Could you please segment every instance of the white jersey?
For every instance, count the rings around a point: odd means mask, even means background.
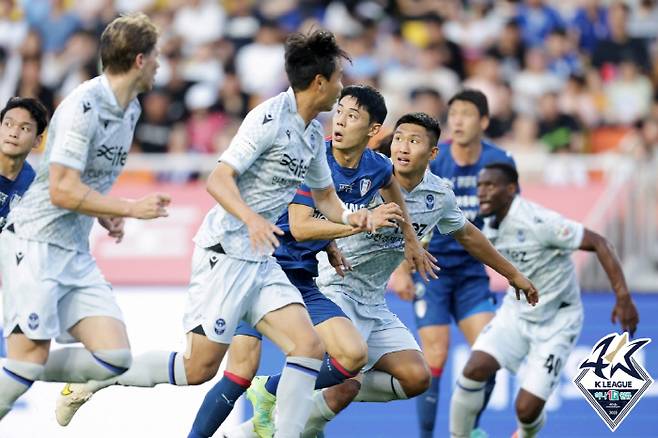
[[[132,100],[125,110],[119,105],[106,77],[101,75],[80,85],[65,98],[54,112],[48,131],[45,152],[35,179],[19,204],[9,214],[6,222],[14,224],[16,234],[25,239],[49,243],[66,249],[82,252],[89,252],[89,234],[94,221],[93,217],[54,206],[49,196],[49,165],[55,163],[80,171],[82,183],[103,194],[107,193],[124,167],[132,141],[135,126],[142,110],[137,99]]]
[[[297,188],[303,182],[311,188],[320,189],[334,186],[327,160],[321,124],[315,119],[306,126],[298,113],[293,92],[290,88],[285,92],[265,101],[249,112],[227,150],[221,155],[220,160],[234,168],[239,175],[236,181],[242,198],[249,207],[272,223],[276,221],[293,198]],[[221,205],[216,205],[208,213],[194,239],[198,246],[205,248],[221,244],[226,254],[239,259],[255,261],[263,260],[268,256],[257,253],[251,246],[246,225],[240,220],[226,211]]]
[[[391,274],[404,259],[404,236],[399,228],[382,228],[375,233],[362,233],[336,240],[337,245],[352,265],[353,270],[346,273],[345,277],[339,277],[325,259],[320,260],[320,270],[317,285],[330,293],[341,291],[362,304],[378,304],[385,303],[385,295],[386,285]],[[421,182],[409,193],[402,189],[407,209],[419,239],[426,235],[436,226],[442,234],[450,234],[464,227],[467,219],[457,206],[450,182],[435,175],[428,171]]]
[[[570,257],[571,253],[579,248],[583,238],[584,228],[582,224],[567,219],[553,211],[517,196],[514,200],[506,216],[497,229],[491,228],[491,220],[486,221],[483,231],[499,252],[512,262],[520,271],[532,281],[539,293],[539,302],[534,308],[528,305],[523,294],[521,301],[517,301],[514,291],[511,287],[505,299],[514,301],[520,317],[532,322],[542,322],[553,318],[560,307],[581,307],[580,290],[574,264]]]

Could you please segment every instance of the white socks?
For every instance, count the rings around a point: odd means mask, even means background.
[[[469,438],[474,426],[477,415],[484,404],[486,382],[481,382],[469,379],[460,374],[451,399],[450,416],[450,429],[451,437],[456,438]]]
[[[286,362],[277,391],[276,409],[277,414],[275,438],[298,438],[303,430],[310,413],[312,405],[312,398],[315,384],[322,362],[321,360],[307,357],[292,356],[287,358]]]
[[[354,400],[360,402],[386,402],[394,400],[404,400],[408,398],[403,389],[401,384],[398,379],[387,373],[375,370],[371,370],[363,374],[360,390]]]
[[[332,411],[327,404],[322,389],[313,393],[313,404],[310,415],[305,428],[302,434],[302,438],[315,438],[319,433],[323,431],[326,424],[338,415]]]

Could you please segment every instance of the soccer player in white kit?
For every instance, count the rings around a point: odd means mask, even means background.
[[[151,387],[159,383],[181,385],[200,384],[214,377],[233,337],[237,325],[242,318],[279,346],[287,356],[278,392],[277,407],[280,416],[275,437],[298,437],[304,426],[311,406],[310,399],[324,352],[322,344],[311,323],[300,293],[290,282],[271,254],[278,244],[277,235],[284,234],[274,223],[287,206],[302,183],[310,187],[317,207],[329,221],[367,229],[369,215],[367,209],[352,213],[343,206],[336,194],[327,161],[321,124],[314,118],[321,112],[331,110],[341,92],[342,59],[350,57],[338,46],[331,32],[318,30],[306,35],[297,33],[288,37],[285,47],[285,66],[291,88],[257,106],[248,115],[207,181],[208,190],[218,203],[206,216],[194,240],[196,245],[192,261],[192,273],[184,319],[184,328],[188,336],[187,351],[182,355],[172,352],[150,352],[136,357],[131,369],[117,380],[71,386],[70,390],[78,395],[61,402],[58,417],[60,424],[67,424],[77,408],[97,390],[111,384]],[[421,272],[431,269],[431,261],[418,244],[418,251],[412,258]]]
[[[514,435],[523,438],[535,437],[545,423],[544,405],[559,381],[560,373],[581,332],[583,317],[582,303],[575,268],[570,256],[573,251],[582,250],[595,252],[610,281],[617,300],[612,312],[612,322],[620,321],[622,329],[634,334],[639,320],[638,314],[628,290],[620,263],[612,247],[605,238],[575,222],[518,195],[518,173],[512,166],[504,163],[492,163],[480,171],[477,188],[481,214],[489,217],[483,230],[494,246],[535,283],[541,292],[540,304],[532,308],[514,300],[512,295],[508,293],[492,321],[483,330],[473,346],[471,356],[458,380],[451,402],[450,424],[451,436],[457,438],[469,437],[477,414],[483,406],[485,381],[502,366],[515,373],[525,358],[527,362],[516,401],[518,431]]]
[[[315,394],[313,411],[303,436],[311,438],[320,434],[325,424],[353,400],[365,402],[383,402],[414,397],[427,389],[430,379],[429,368],[415,339],[406,326],[389,310],[385,300],[386,285],[391,274],[403,261],[404,242],[398,229],[382,229],[376,233],[364,233],[336,240],[339,249],[353,267],[342,277],[325,261],[320,263],[320,274],[316,282],[323,293],[342,308],[368,343],[368,364],[364,367],[360,385],[350,380]],[[450,182],[435,175],[427,169],[429,161],[435,157],[440,130],[438,122],[424,113],[409,113],[397,120],[391,147],[391,155],[395,175],[404,196],[408,212],[420,240],[436,226],[441,233],[451,235],[472,255],[504,276],[517,291],[522,290],[530,304],[534,305],[538,298],[537,291],[530,281],[499,253],[494,248],[477,228],[467,220],[457,204]]]
[[[159,32],[144,14],[136,14],[118,18],[108,25],[101,38],[100,51],[104,74],[80,85],[59,105],[52,118],[44,156],[35,180],[16,207],[8,215],[6,228],[0,236],[1,276],[4,282],[4,300],[3,323],[7,336],[8,357],[0,371],[0,419],[9,412],[15,400],[37,380],[83,382],[92,379],[106,379],[120,374],[129,368],[132,359],[125,327],[111,288],[100,272],[89,250],[88,236],[95,216],[117,241],[123,237],[123,217],[150,219],[165,216],[169,196],[157,193],[135,201],[106,196],[125,164],[140,111],[137,94],[150,89],[158,66],[156,44]],[[52,337],[64,342],[81,341],[85,348],[65,348],[48,353]]]

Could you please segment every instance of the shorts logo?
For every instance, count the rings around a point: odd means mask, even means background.
[[[39,321],[39,317],[36,313],[32,312],[28,317],[28,326],[30,330],[36,330],[39,326],[40,322]]]
[[[372,185],[372,181],[369,179],[365,178],[360,180],[360,192],[361,196],[366,196],[364,195],[368,192]]]
[[[211,255],[209,261],[211,271],[212,270],[216,264],[218,260],[218,257],[215,255]]]
[[[620,334],[612,333],[599,340],[589,356],[579,366],[580,372],[573,381],[583,394],[588,402],[607,425],[611,431],[615,430],[639,401],[647,389],[652,385],[653,381],[647,372],[633,357],[638,351],[652,340],[647,338],[637,339],[628,343],[628,333]]]
[[[224,319],[220,318],[215,321],[214,327],[214,331],[217,335],[221,335],[225,332],[226,328],[226,323]]]
[[[426,315],[427,309],[427,304],[425,300],[423,299],[419,299],[414,302],[414,310],[417,317],[422,319]]]
[[[434,195],[430,194],[429,193],[426,197],[425,201],[426,203],[426,207],[430,210],[434,209],[435,201]]]
[[[18,252],[17,252],[15,256],[16,257],[16,261],[17,267],[20,264],[24,257],[24,253],[20,251]]]

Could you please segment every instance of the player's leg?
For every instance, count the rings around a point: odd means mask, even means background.
[[[462,277],[454,297],[454,315],[459,328],[471,347],[473,345],[477,337],[482,330],[493,318],[495,314],[495,296],[490,292],[489,285],[489,278],[485,276]],[[484,392],[485,396],[484,404],[476,419],[475,426],[478,437],[483,437],[487,434],[478,428],[480,419],[482,414],[485,410],[495,386],[495,373],[487,381]]]
[[[496,372],[500,367],[504,367],[515,373],[528,352],[528,344],[519,325],[518,317],[510,306],[503,306],[491,322],[484,328],[473,345],[473,350],[469,359],[461,374],[458,378],[456,387],[452,395],[450,413],[450,428],[451,436],[461,438],[468,438],[473,430],[476,419],[484,404],[486,383]]]
[[[212,436],[229,415],[239,397],[249,388],[251,381],[255,375],[259,365],[261,348],[261,334],[247,324],[241,321],[228,351],[227,366],[222,379],[207,393],[195,419],[189,437],[208,437]]]
[[[529,327],[527,336],[530,344],[530,350],[528,354],[526,368],[520,390],[516,400],[516,408],[518,431],[518,438],[532,438],[536,436],[546,422],[546,414],[544,410],[544,405],[560,381],[560,374],[579,336],[582,326],[583,317],[581,307],[573,308],[565,307],[552,319],[544,323],[527,324]]]
[[[426,283],[416,274],[416,297],[414,301],[414,314],[423,353],[430,368],[431,378],[428,390],[423,394],[416,398],[420,437],[433,437],[439,398],[440,381],[447,357],[449,348],[449,325],[451,321],[450,309],[451,305],[451,291],[455,282],[451,276],[441,276]]]
[[[257,330],[270,339],[286,354],[286,361],[277,392],[276,408],[279,415],[276,430],[276,437],[298,437],[308,418],[311,407],[311,400],[316,379],[320,370],[325,349],[317,333],[314,329],[300,293],[291,283],[279,265],[275,261],[270,261],[261,274],[263,281],[263,287],[255,298],[248,314],[250,322],[256,326]]]

